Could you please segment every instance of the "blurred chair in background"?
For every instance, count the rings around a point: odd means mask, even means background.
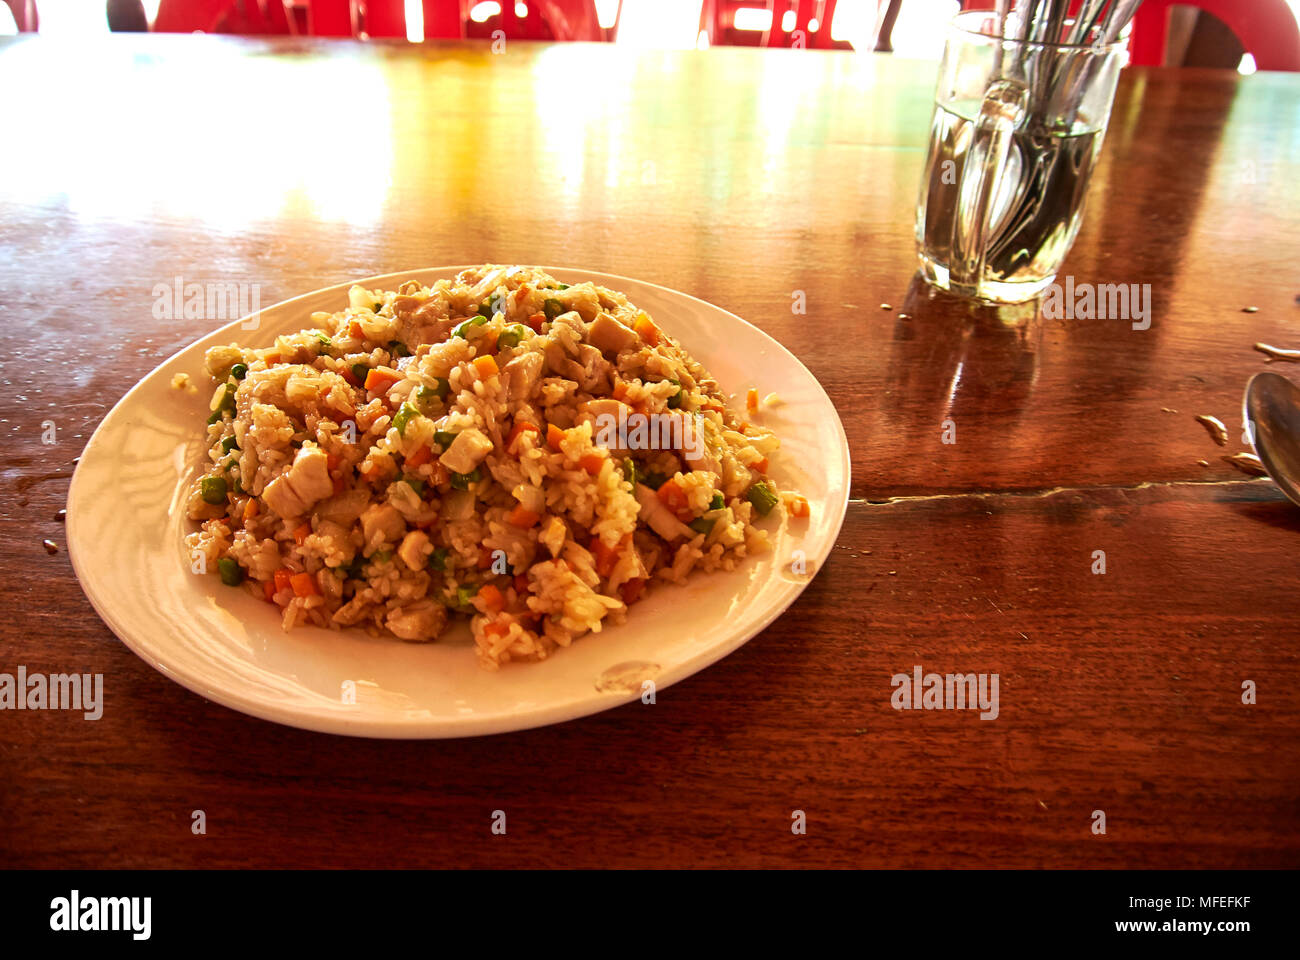
[[[110,32],[149,32],[148,20],[141,0],[107,0],[106,13]]]
[[[5,0],[19,32],[33,32],[38,30],[39,18],[34,0]]]
[[[837,4],[836,0],[702,0],[699,33],[707,45],[733,45],[792,48],[892,51],[891,35],[902,7],[902,0],[842,0]]]
[[[1133,20],[1131,48],[1133,64],[1154,66],[1165,65],[1167,47],[1170,37],[1170,15],[1175,7],[1192,7],[1217,19],[1234,34],[1242,49],[1252,56],[1258,69],[1300,71],[1300,32],[1295,15],[1285,0],[1185,0],[1177,4],[1170,0],[1144,0]],[[1201,65],[1190,56],[1178,63]],[[1187,44],[1183,48],[1189,53],[1195,53],[1195,45]]]
[[[593,0],[504,0],[500,2],[472,2],[468,0],[422,0],[415,6],[422,12],[422,24],[408,23],[407,13],[410,8],[406,0],[309,0],[308,32],[321,36],[404,37],[413,41],[424,39],[490,39],[499,31],[512,40],[566,41],[581,40],[597,41],[611,39],[611,32],[600,28]]]
[[[1132,64],[1142,66],[1202,66],[1237,67],[1243,51],[1252,56],[1258,69],[1300,71],[1300,31],[1295,14],[1286,0],[1143,0],[1132,21],[1130,47]],[[965,10],[990,10],[995,8],[995,0],[961,0]],[[1071,15],[1078,10],[1080,0],[1071,3]],[[1179,20],[1178,30],[1171,30],[1171,20]]]
[[[835,14],[836,0],[703,0],[700,18],[700,30],[707,38],[709,45],[722,45],[776,47],[802,47],[818,49],[852,49],[848,42],[836,42],[831,40],[831,25]],[[872,5],[876,0],[845,0],[846,6],[854,3]]]
[[[299,32],[291,10],[284,0],[160,0],[152,32],[165,33],[191,33],[197,31],[212,33],[247,35],[268,35],[289,34]]]

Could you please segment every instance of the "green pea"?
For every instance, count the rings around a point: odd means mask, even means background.
[[[709,508],[710,511],[718,510],[724,508],[725,504],[724,495],[720,492],[716,492],[711,500]]]
[[[414,406],[408,402],[404,402],[392,419],[392,424],[398,431],[402,437],[410,420],[415,417],[420,415],[418,410]]]
[[[429,564],[432,569],[439,571],[445,571],[447,568],[447,561],[449,554],[449,550],[443,546],[435,549],[429,560]]]
[[[667,399],[666,405],[670,409],[679,409],[685,396],[684,390],[680,388],[680,383],[677,379],[671,379],[672,383],[677,384],[679,388],[675,394]]]
[[[457,433],[448,431],[435,431],[434,438],[434,442],[445,452],[455,440]]]
[[[242,363],[236,363],[231,367],[230,374],[235,380],[243,380],[249,370],[246,365]]]
[[[530,332],[529,328],[521,324],[511,324],[504,329],[499,336],[497,341],[498,349],[512,348],[517,346]]]
[[[223,454],[231,452],[232,449],[238,449],[236,437],[232,435],[223,439],[221,442],[221,447]]]
[[[357,363],[352,365],[351,372],[355,378],[359,383],[364,384],[365,380],[368,375],[370,368],[365,363]]]
[[[222,419],[225,413],[234,413],[236,408],[235,387],[228,383],[224,385],[222,397],[217,406],[211,413],[207,421],[208,424],[213,424]]]
[[[389,342],[388,347],[389,351],[393,356],[400,357],[406,357],[411,355],[411,351],[404,343],[395,340]]]
[[[565,307],[563,303],[556,299],[548,298],[544,301],[543,310],[544,314],[548,320],[553,320],[561,314],[565,312]]]
[[[754,507],[759,516],[766,516],[778,502],[778,497],[769,485],[764,481],[758,481],[751,486],[747,494],[747,498]]]
[[[717,521],[717,518],[700,517],[691,522],[689,526],[691,529],[706,536],[710,533]]]
[[[200,483],[201,498],[208,504],[216,505],[224,503],[227,496],[228,486],[225,478],[218,476],[203,477]]]
[[[468,331],[474,327],[484,325],[489,318],[481,315],[464,320],[455,326],[450,335],[459,337],[463,339],[468,339]]]
[[[481,470],[477,467],[468,474],[452,473],[450,479],[450,483],[453,488],[459,490],[467,490],[471,484],[481,481]]]
[[[218,561],[219,574],[223,584],[233,587],[239,585],[244,579],[244,571],[233,558],[225,557]]]

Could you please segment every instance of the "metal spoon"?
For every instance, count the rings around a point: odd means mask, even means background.
[[[1253,376],[1247,384],[1243,404],[1244,419],[1248,425],[1248,433],[1257,455],[1270,476],[1290,500],[1300,505],[1300,389],[1288,379],[1275,373],[1262,372]]]

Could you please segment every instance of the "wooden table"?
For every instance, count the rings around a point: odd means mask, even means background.
[[[31,39],[0,42],[0,87],[17,93],[0,190],[0,432],[4,445],[0,574],[9,591],[1,671],[104,673],[103,719],[58,712],[0,713],[0,863],[47,866],[1300,866],[1300,670],[1296,578],[1300,515],[1267,480],[1250,480],[1217,459],[1239,449],[1243,383],[1265,364],[1253,341],[1300,348],[1296,235],[1300,219],[1300,79],[1283,75],[1133,69],[1121,84],[1086,223],[1064,270],[1079,282],[1151,284],[1151,328],[1120,320],[1043,320],[1027,309],[984,310],[932,295],[914,281],[913,208],[928,128],[934,65],[879,56],[739,50],[640,53],[613,46],[428,46],[119,36],[84,47]],[[69,565],[56,518],[81,446],[108,409],[157,363],[221,322],[154,319],[152,288],[175,277],[259,282],[264,304],[357,276],[427,265],[491,260],[579,266],[649,279],[712,301],[756,323],[791,349],[823,382],[848,430],[854,461],[852,499],[836,554],[786,616],[731,657],[656,698],[557,727],[459,742],[373,742],[287,730],[207,702],[154,672],[118,642],[90,608]],[[919,663],[926,671],[999,673],[1001,715],[892,710],[890,677]],[[1222,450],[1192,418],[1219,415],[1233,436]],[[508,810],[508,837],[490,835],[491,810]],[[206,810],[207,835],[191,835],[192,810]],[[806,811],[807,835],[791,834],[793,810]],[[1092,833],[1094,810],[1106,811],[1107,834]],[[1257,685],[1257,704],[1241,703],[1245,680]],[[807,315],[792,313],[794,291],[806,293]],[[56,423],[57,443],[41,443],[44,421]]]

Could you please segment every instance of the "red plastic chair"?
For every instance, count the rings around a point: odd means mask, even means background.
[[[501,12],[481,23],[471,22],[469,15],[473,0],[422,0],[425,39],[491,38],[497,30],[504,32],[507,39],[521,40],[598,41],[612,38],[599,25],[593,0],[526,0],[527,12],[525,17],[517,17],[514,0],[500,0]],[[353,16],[354,32],[364,31],[369,37],[406,37],[404,0],[350,0],[360,13]],[[335,6],[348,0],[311,0],[312,7]],[[329,20],[331,29],[342,29],[342,17],[334,13]]]
[[[36,32],[39,24],[39,18],[34,0],[6,0],[6,4],[10,7],[18,32]]]
[[[831,28],[837,0],[704,0],[701,11],[701,31],[705,32],[711,45],[733,45],[792,48],[800,35],[804,47],[816,49],[849,49],[852,45],[831,41]],[[768,30],[761,32],[736,30],[734,26],[736,11],[745,8],[771,11],[771,24]],[[783,30],[785,15],[789,10],[796,14],[791,31]],[[818,21],[818,31],[810,32],[809,26],[815,17]]]
[[[599,41],[611,39],[599,26],[593,0],[525,0],[527,14],[522,19],[516,15],[514,0],[500,0],[501,13],[481,23],[471,22],[466,16],[466,35],[475,38],[487,38],[497,31],[503,31],[507,39],[542,41]]]
[[[284,0],[161,0],[152,30],[156,33],[191,33],[197,31],[212,33],[251,35],[283,35],[297,32],[297,26]]]
[[[1235,34],[1245,50],[1253,56],[1258,70],[1300,71],[1300,31],[1293,13],[1284,0],[1177,0],[1182,4],[1202,10],[1218,18]],[[1136,65],[1158,66],[1162,64],[1167,40],[1169,11],[1175,0],[1145,0],[1134,17],[1131,46],[1131,62]]]
[[[359,29],[356,5],[349,0],[309,0],[307,8],[307,33],[313,36],[336,37],[354,37]]]

